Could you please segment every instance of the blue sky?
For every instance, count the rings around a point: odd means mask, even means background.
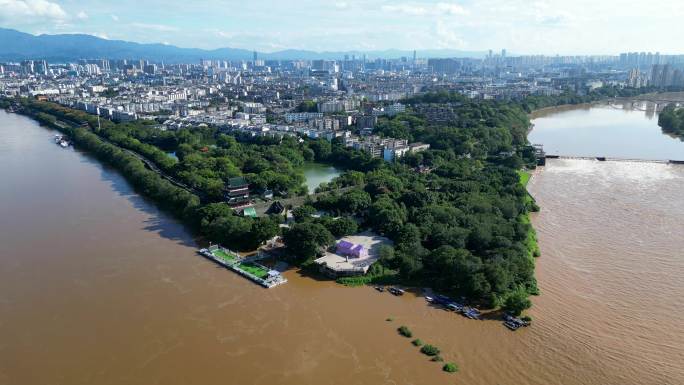
[[[625,51],[659,51],[663,53],[684,53],[684,46],[680,42],[684,32],[684,4],[679,0],[636,1],[630,0],[467,0],[458,1],[438,0],[409,1],[401,0],[335,0],[325,1],[303,0],[243,0],[239,1],[121,0],[0,0],[0,26],[32,33],[87,33],[110,39],[167,43],[185,47],[211,48],[228,47],[255,49],[268,52],[288,48],[317,50],[437,49],[442,48],[479,51],[505,48],[510,52],[529,54],[613,54]]]

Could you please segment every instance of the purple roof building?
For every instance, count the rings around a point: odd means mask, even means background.
[[[336,250],[337,254],[354,258],[364,258],[368,256],[365,248],[361,244],[356,245],[350,242],[343,240],[337,243]]]

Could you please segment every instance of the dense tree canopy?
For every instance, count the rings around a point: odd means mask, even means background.
[[[204,194],[205,203],[174,187],[168,192],[163,192],[167,182],[148,170],[136,159],[137,165],[144,173],[137,185],[180,215],[211,240],[234,248],[252,249],[279,233],[280,217],[244,218],[223,203],[223,191],[230,178],[244,175],[253,190],[273,190],[276,194],[291,195],[305,193],[301,166],[306,160],[331,163],[345,172],[323,188],[327,192],[294,211],[296,223],[282,233],[290,254],[299,262],[309,261],[340,237],[368,228],[394,240],[394,247],[383,249],[380,264],[373,271],[395,271],[398,278],[428,284],[439,290],[486,301],[494,305],[504,304],[515,293],[536,293],[533,252],[530,242],[532,230],[526,216],[532,207],[529,197],[516,172],[523,164],[534,165],[534,157],[525,138],[529,124],[527,110],[533,102],[472,101],[453,93],[429,93],[406,100],[408,111],[391,118],[382,118],[377,127],[378,134],[429,143],[430,150],[406,156],[393,164],[344,147],[340,141],[255,138],[224,134],[213,128],[198,128],[167,132],[150,123],[141,122],[118,124],[103,120],[100,130],[95,117],[50,103],[26,101],[46,121],[56,118],[75,123],[86,122],[91,129],[79,128],[79,141],[106,139],[119,146],[136,151],[151,160],[163,170]],[[459,118],[447,123],[433,122],[414,111],[423,103],[448,104]],[[312,216],[316,209],[328,213],[318,218]],[[103,153],[122,151],[106,148]],[[176,158],[168,156],[166,152],[175,152]],[[419,167],[429,172],[417,172]]]
[[[301,223],[296,223],[283,233],[283,239],[294,258],[302,262],[315,257],[326,247],[332,244],[334,241],[332,234],[322,225],[318,223],[308,221]]]
[[[684,109],[678,109],[673,105],[669,105],[659,114],[658,124],[662,128],[663,132],[673,135],[684,141]]]

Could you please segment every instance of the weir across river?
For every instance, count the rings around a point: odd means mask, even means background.
[[[579,156],[569,155],[547,154],[544,150],[542,144],[533,144],[535,151],[535,156],[537,159],[537,164],[541,166],[546,165],[546,159],[564,159],[587,160],[606,161],[629,162],[675,164],[684,165],[684,156],[680,159],[643,159],[639,158],[617,157],[595,156]]]
[[[594,157],[580,156],[558,155],[545,155],[545,159],[564,159],[587,160],[607,161],[626,162],[655,163],[668,164],[677,164],[684,165],[684,160],[665,160],[643,159],[624,158],[612,157],[604,157],[598,156]]]

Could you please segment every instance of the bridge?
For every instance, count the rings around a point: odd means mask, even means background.
[[[609,101],[608,104],[609,107],[620,110],[634,110],[641,111],[654,114],[656,112],[660,112],[666,107],[671,104],[673,104],[679,108],[684,102],[678,102],[672,101],[668,102],[664,101],[659,101],[659,102],[647,100],[618,100],[618,102],[613,101]]]
[[[630,101],[646,101],[659,104],[676,103],[684,104],[684,92],[662,92],[658,93],[653,93],[645,94],[629,97],[615,98],[615,100]]]

